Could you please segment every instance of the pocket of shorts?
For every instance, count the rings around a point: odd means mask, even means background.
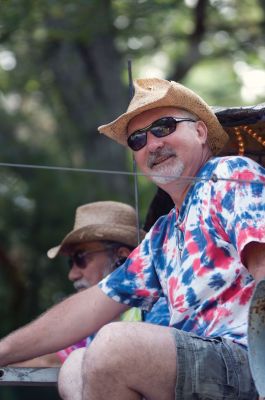
[[[217,338],[200,338],[197,339],[201,342],[195,351],[196,377],[195,390],[202,399],[213,399],[217,400],[226,399],[235,399],[238,393],[238,381],[235,373],[232,367],[232,362],[228,353],[223,344],[221,339]]]

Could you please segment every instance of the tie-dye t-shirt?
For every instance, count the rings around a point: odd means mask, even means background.
[[[158,299],[158,301],[153,305],[152,309],[149,312],[143,311],[142,316],[142,321],[148,323],[157,324],[155,325],[169,326],[170,320],[170,315],[167,302],[164,296]]]
[[[242,262],[242,251],[247,244],[253,241],[265,243],[265,169],[247,157],[231,157],[213,158],[207,162],[199,172],[196,180],[190,189],[180,210],[174,208],[168,215],[159,218],[140,245],[134,250],[124,264],[98,284],[104,292],[116,301],[149,310],[162,294],[167,298],[171,316],[170,325],[182,330],[208,337],[221,336],[231,339],[243,345],[247,345],[247,316],[250,298],[254,288],[254,280]]]

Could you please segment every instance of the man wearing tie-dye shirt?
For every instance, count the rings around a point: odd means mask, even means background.
[[[256,281],[265,275],[265,170],[247,157],[218,157],[218,153],[227,141],[227,135],[208,106],[193,93],[174,82],[147,79],[137,81],[135,85],[135,95],[126,113],[110,124],[100,127],[100,131],[133,150],[135,159],[142,172],[148,176],[174,199],[175,206],[168,215],[159,218],[141,243],[130,255],[123,265],[99,284],[100,289],[111,299],[122,304],[139,307],[147,311],[164,295],[168,301],[171,315],[171,330],[158,327],[146,329],[136,324],[112,325],[99,332],[99,339],[91,352],[87,352],[83,366],[83,388],[93,398],[102,399],[106,396],[111,399],[122,398],[140,399],[141,395],[153,399],[215,399],[219,398],[244,399],[255,399],[257,395],[249,369],[247,351],[247,318],[249,303]],[[67,379],[67,373],[60,376],[60,387],[64,386]],[[112,335],[116,338],[118,345],[111,339]],[[104,378],[104,391],[100,386]],[[118,383],[111,381],[115,377]],[[120,359],[126,353],[127,357]]]
[[[112,122],[99,128],[101,132],[131,149],[139,169],[170,195],[176,207],[166,216],[161,217],[123,265],[95,286],[62,302],[31,324],[10,335],[0,343],[0,363],[5,363],[69,343],[102,328],[79,362],[82,370],[75,399],[115,399],[138,400],[142,398],[160,400],[256,399],[257,393],[249,370],[247,350],[247,315],[250,298],[256,282],[265,276],[265,171],[258,164],[244,157],[217,157],[227,140],[227,135],[209,106],[196,94],[180,84],[160,79],[141,79],[134,82],[135,93],[126,112]],[[170,327],[132,322],[105,323],[134,305],[148,311],[162,296],[167,298],[171,315]],[[59,387],[63,397],[68,398],[63,390],[72,377],[65,371],[59,378]],[[39,339],[44,337],[43,330],[45,326],[50,327],[39,347],[30,345],[35,337]],[[67,328],[82,321],[75,332]],[[51,322],[60,319],[60,326],[55,328]]]

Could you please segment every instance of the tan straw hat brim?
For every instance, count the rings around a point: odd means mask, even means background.
[[[75,230],[71,231],[63,240],[60,245],[54,247],[50,249],[47,253],[48,257],[52,259],[56,257],[60,253],[67,252],[70,247],[76,244],[87,243],[93,241],[100,241],[104,240],[122,243],[122,244],[127,245],[134,248],[138,245],[137,234],[137,229],[129,226],[119,225],[114,226],[112,225],[97,225],[95,224]],[[142,240],[146,233],[142,230],[140,230],[140,239]]]
[[[118,242],[133,248],[138,245],[137,225],[137,221],[135,209],[131,206],[127,204],[115,201],[100,201],[81,205],[76,209],[74,227],[63,239],[59,245],[54,247],[47,252],[49,258],[53,258],[60,253],[67,253],[72,246],[75,245],[86,242],[88,243],[94,241],[107,241]],[[144,238],[145,234],[144,230],[140,230],[140,240]]]
[[[127,146],[127,126],[130,120],[143,112],[154,108],[165,107],[174,107],[186,110],[194,114],[205,123],[208,129],[208,142],[213,154],[218,154],[228,140],[228,136],[217,119],[214,113],[204,100],[192,91],[180,84],[173,81],[168,81],[155,78],[153,79],[139,79],[134,82],[135,94],[126,112],[109,124],[103,125],[98,128],[99,132],[104,134],[121,144]]]

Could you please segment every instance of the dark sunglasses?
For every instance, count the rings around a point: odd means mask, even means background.
[[[82,250],[77,251],[72,255],[68,258],[68,265],[70,269],[74,266],[74,263],[78,268],[82,269],[85,269],[87,265],[88,256],[96,253],[103,252],[104,252],[108,249],[100,249],[102,250],[97,250],[93,251],[89,250],[85,251],[80,251]]]
[[[164,137],[174,132],[178,123],[187,121],[192,122],[197,122],[190,118],[163,117],[163,118],[159,119],[155,121],[150,125],[134,132],[128,137],[127,141],[128,145],[133,151],[137,151],[141,149],[146,145],[147,141],[147,133],[150,132],[155,136],[159,138]]]

